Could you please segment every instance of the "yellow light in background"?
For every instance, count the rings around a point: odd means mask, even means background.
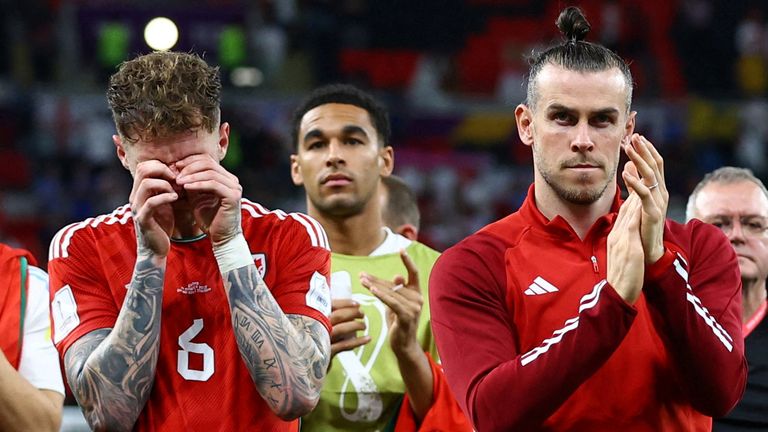
[[[156,17],[149,21],[145,27],[144,32],[145,41],[149,47],[155,50],[164,51],[173,47],[178,40],[178,29],[175,23],[170,19],[163,17]]]

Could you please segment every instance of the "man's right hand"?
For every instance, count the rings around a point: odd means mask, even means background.
[[[357,337],[357,331],[365,330],[365,325],[362,319],[364,315],[360,308],[360,305],[351,299],[334,299],[332,302],[332,309],[330,320],[332,325],[331,342],[331,353],[332,357],[340,352],[354,349],[370,342],[371,336],[367,336]]]
[[[634,304],[642,290],[644,275],[645,261],[640,230],[640,226],[642,210],[642,202],[639,196],[633,191],[622,205],[619,210],[616,220],[607,240],[607,281],[622,298],[629,304]]]
[[[138,163],[134,175],[134,180],[130,198],[131,207],[133,214],[139,252],[164,257],[168,254],[170,247],[170,240],[174,227],[174,216],[171,204],[179,198],[172,185],[177,175],[167,166],[158,160],[151,160]]]

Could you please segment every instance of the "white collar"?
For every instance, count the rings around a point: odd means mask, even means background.
[[[385,234],[385,239],[376,249],[369,254],[369,256],[377,256],[395,253],[397,253],[402,249],[406,248],[413,242],[402,235],[393,232],[387,227],[383,227]]]

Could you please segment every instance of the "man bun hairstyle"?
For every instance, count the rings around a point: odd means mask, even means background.
[[[563,10],[556,20],[556,25],[563,35],[565,36],[566,42],[570,42],[575,43],[584,40],[591,28],[591,26],[586,19],[579,8],[571,6]]]
[[[534,111],[537,102],[536,77],[547,64],[555,65],[571,71],[584,72],[598,72],[616,68],[621,72],[625,79],[627,87],[627,113],[631,105],[633,80],[628,64],[614,52],[601,45],[588,42],[585,39],[591,28],[589,23],[583,13],[579,8],[571,6],[562,10],[555,23],[564,37],[564,41],[560,44],[551,47],[542,52],[533,54],[529,60],[530,66],[527,83],[526,105]]]

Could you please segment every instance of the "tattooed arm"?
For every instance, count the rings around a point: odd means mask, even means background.
[[[159,350],[160,320],[166,258],[138,256],[133,279],[128,289],[123,305],[113,329],[98,329],[84,335],[71,345],[64,357],[65,368],[69,384],[92,430],[131,430],[149,397],[154,379]]]
[[[223,277],[229,301],[235,334],[241,355],[259,392],[274,412],[283,419],[288,420],[297,418],[311,411],[317,403],[330,358],[330,339],[327,329],[315,319],[301,315],[286,315],[282,311],[253,264],[224,273]]]

